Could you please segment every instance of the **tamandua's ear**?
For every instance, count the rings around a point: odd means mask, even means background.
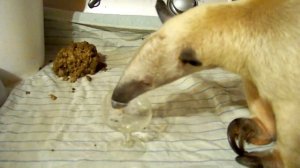
[[[171,13],[168,9],[166,3],[162,0],[157,0],[156,3],[155,7],[158,15],[162,23],[166,22],[169,19],[175,15]]]
[[[196,54],[196,52],[191,48],[185,48],[187,49],[183,49],[180,54],[179,58],[182,63],[185,64],[189,64],[193,66],[201,66],[202,64],[202,62],[201,61],[197,59]]]

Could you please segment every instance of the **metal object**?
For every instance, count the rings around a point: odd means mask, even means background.
[[[8,95],[7,92],[7,91],[1,80],[0,81],[0,108],[6,100]]]
[[[88,5],[90,8],[98,7],[100,4],[101,0],[89,0]]]
[[[171,13],[175,15],[180,14],[188,10],[189,9],[194,7],[198,5],[198,1],[200,0],[167,0],[167,5],[168,9]],[[99,6],[101,2],[101,0],[89,0],[88,4],[89,8],[94,8]]]
[[[176,15],[177,14],[183,13],[184,12],[191,8],[192,8],[198,5],[198,1],[196,0],[167,0],[167,5],[169,9],[172,13]]]

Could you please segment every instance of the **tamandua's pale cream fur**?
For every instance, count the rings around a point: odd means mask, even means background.
[[[236,133],[246,135],[244,138],[247,142],[260,145],[267,144],[275,140],[275,149],[268,154],[252,154],[260,159],[260,165],[266,167],[286,167],[291,168],[300,167],[300,48],[300,0],[242,0],[231,3],[208,5],[201,5],[170,19],[157,31],[147,39],[127,68],[114,91],[112,99],[117,102],[127,103],[135,97],[145,92],[197,71],[213,67],[220,67],[241,75],[245,85],[245,93],[252,116],[249,128],[257,134],[244,134],[242,129],[237,129],[248,122],[241,120],[234,126]],[[243,158],[243,153],[241,162],[248,162],[247,157]]]

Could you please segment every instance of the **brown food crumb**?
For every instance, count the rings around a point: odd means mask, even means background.
[[[66,76],[64,77],[63,78],[64,81],[68,81],[69,79],[70,78]]]
[[[76,89],[74,88],[72,88],[72,93],[74,93]]]
[[[56,150],[52,149],[50,150],[53,152]]]
[[[86,78],[88,81],[92,81],[92,78],[90,76],[86,76]]]
[[[89,42],[83,41],[85,42],[81,42],[73,43],[66,47],[61,49],[57,54],[54,60],[52,69],[57,76],[61,77],[65,80],[67,80],[71,82],[75,82],[79,78],[83,77],[89,74],[94,74],[100,70],[105,69],[107,65],[104,63],[105,57],[105,56],[100,53],[97,53],[96,47],[94,45],[87,43]]]
[[[95,148],[97,145],[98,144],[94,144]]]
[[[26,91],[26,93],[25,91],[26,95],[30,94],[30,91]]]
[[[55,95],[51,94],[49,95],[52,100],[56,100],[57,98]]]

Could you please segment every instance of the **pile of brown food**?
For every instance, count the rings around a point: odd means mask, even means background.
[[[66,47],[61,49],[56,56],[54,60],[52,69],[57,76],[61,77],[65,80],[67,80],[71,82],[75,82],[79,78],[85,76],[89,74],[94,74],[100,70],[106,68],[105,57],[105,56],[100,53],[97,53],[97,49],[96,48],[93,44],[89,44],[88,42],[84,41],[85,42],[81,42],[73,43]]]

